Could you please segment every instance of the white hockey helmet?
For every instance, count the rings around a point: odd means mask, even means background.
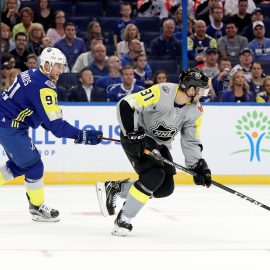
[[[43,50],[40,56],[40,66],[44,68],[45,63],[48,62],[50,66],[50,69],[49,74],[55,63],[57,63],[65,65],[66,63],[66,58],[64,54],[58,49],[56,48],[48,47]]]

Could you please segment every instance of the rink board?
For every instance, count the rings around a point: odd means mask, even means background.
[[[251,106],[251,104],[239,105],[222,104],[221,106],[213,105],[205,105],[200,137],[204,146],[203,156],[207,161],[212,171],[213,177],[216,181],[226,184],[270,184],[270,106],[264,105]],[[41,154],[45,169],[45,181],[49,184],[93,184],[98,180],[103,181],[107,179],[119,179],[131,177],[137,179],[133,169],[124,153],[120,144],[116,142],[104,141],[99,145],[95,146],[75,145],[72,140],[55,138],[51,133],[40,128],[29,132],[33,142]],[[79,104],[61,104],[63,111],[64,119],[79,128],[90,129],[103,129],[104,137],[119,138],[120,128],[117,121],[115,104],[101,103],[90,104],[86,103]],[[171,152],[176,163],[183,165],[185,164],[180,145],[180,136],[176,135]],[[192,178],[184,173],[178,172],[175,178],[177,184],[192,184]],[[6,156],[2,148],[0,154],[2,163],[6,160]],[[13,183],[17,184],[23,183],[23,179],[16,179]]]

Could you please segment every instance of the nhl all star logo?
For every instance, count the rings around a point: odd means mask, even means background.
[[[150,128],[151,131],[154,136],[160,140],[164,141],[168,141],[172,139],[178,133],[178,129],[175,127],[169,126],[163,121],[161,122],[157,122],[155,126]]]

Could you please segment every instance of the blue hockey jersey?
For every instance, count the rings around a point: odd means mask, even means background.
[[[11,127],[19,129],[28,129],[29,127],[36,128],[41,125],[46,129],[49,130],[57,137],[77,138],[80,130],[74,127],[67,122],[63,120],[61,108],[58,105],[56,87],[54,83],[47,75],[43,73],[41,69],[36,69],[32,70],[28,70],[19,74],[12,85],[4,92],[0,98],[0,127]]]

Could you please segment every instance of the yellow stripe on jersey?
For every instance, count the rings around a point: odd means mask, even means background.
[[[204,115],[200,115],[199,117],[195,122],[196,130],[196,134],[195,134],[198,139],[200,136],[200,129],[202,121],[202,116]]]
[[[12,120],[11,126],[17,128],[19,127],[20,123],[23,123],[26,117],[32,115],[33,111],[29,110],[31,109],[26,108],[26,109],[20,112],[16,118]]]
[[[130,195],[140,202],[144,204],[149,200],[150,196],[147,195],[140,191],[133,185],[130,189],[129,191]]]
[[[49,119],[51,121],[62,118],[62,112],[60,107],[58,106],[57,101],[57,94],[53,89],[47,88],[43,88],[41,89],[40,90],[40,97],[42,104],[43,108]]]
[[[3,173],[0,172],[0,186],[6,183],[5,177],[4,177]]]
[[[139,106],[142,107],[146,107],[150,105],[155,104],[159,101],[160,97],[160,90],[159,85],[155,85],[151,87],[141,91],[132,95],[136,100]],[[128,99],[127,101],[129,101]]]

